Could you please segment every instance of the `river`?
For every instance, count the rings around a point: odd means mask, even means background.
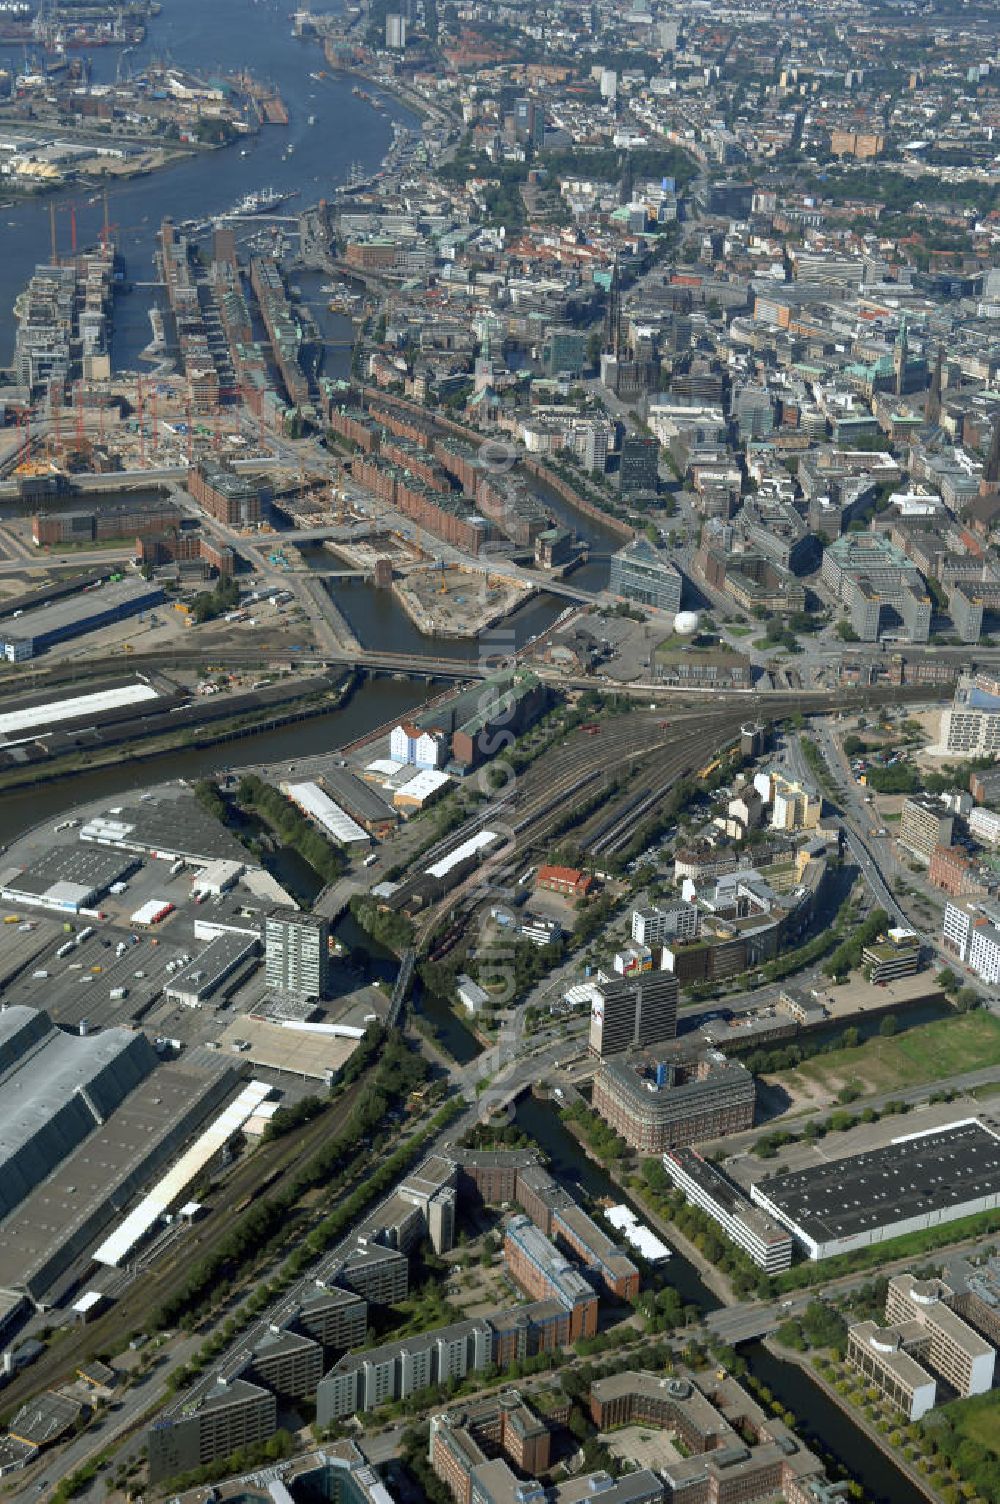
[[[132,284],[152,281],[155,236],[162,217],[202,220],[224,210],[249,191],[267,185],[299,195],[278,211],[293,216],[343,183],[353,161],[375,169],[391,143],[393,119],[414,128],[418,120],[398,102],[390,101],[385,115],[352,95],[353,80],[341,74],[314,81],[309,75],[325,68],[319,45],[291,37],[290,5],[268,0],[165,0],[163,11],[149,23],[146,41],[122,60],[136,72],[156,57],[202,73],[230,73],[242,69],[277,86],[289,111],[288,127],[266,126],[246,143],[210,153],[108,189],[110,215]],[[0,361],[10,360],[14,335],[13,303],[39,263],[50,255],[49,200],[44,198],[0,212]],[[116,369],[135,369],[137,356],[151,338],[148,314],[156,289],[138,286],[116,300],[112,354]],[[62,252],[69,252],[69,202],[76,201],[79,244],[96,243],[104,214],[99,196],[70,191],[57,197],[57,231]],[[114,81],[119,49],[95,49],[92,56],[94,81]],[[0,51],[0,64],[19,72],[23,60],[10,49]],[[325,326],[328,338],[344,338],[343,325]],[[336,8],[319,3],[317,11]]]
[[[927,1504],[923,1496],[875,1444],[866,1437],[799,1366],[779,1360],[759,1342],[741,1346],[740,1351],[750,1370],[795,1417],[795,1427],[820,1455],[832,1460],[831,1473],[839,1470],[857,1480],[872,1504]],[[610,1197],[619,1202],[627,1199],[602,1168],[584,1154],[577,1140],[565,1128],[554,1105],[529,1095],[519,1100],[513,1123],[533,1139],[546,1154],[551,1172],[569,1189],[594,1199]],[[696,1307],[703,1316],[721,1304],[705,1284],[692,1264],[675,1251],[665,1269],[668,1278],[686,1304]],[[634,1208],[641,1218],[641,1207]]]
[[[181,776],[193,780],[216,773],[223,764],[237,766],[319,754],[349,743],[383,723],[419,706],[432,691],[423,683],[381,678],[362,682],[342,708],[320,716],[215,746],[170,751],[142,761],[125,759],[114,766],[35,786],[28,794],[22,789],[0,794],[0,843],[7,845],[25,830],[50,818],[55,820],[80,804]]]

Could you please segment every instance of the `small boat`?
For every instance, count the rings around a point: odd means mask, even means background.
[[[316,116],[313,114],[309,114],[307,121],[308,126],[314,126],[316,122]]]

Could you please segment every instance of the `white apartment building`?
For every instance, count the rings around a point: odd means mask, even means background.
[[[699,926],[699,912],[694,904],[684,901],[665,908],[656,907],[632,910],[632,940],[641,946],[651,947],[662,944],[669,938],[692,939],[697,937]]]
[[[983,675],[960,679],[951,707],[942,712],[940,728],[939,747],[943,752],[960,754],[971,757],[1000,754],[1000,682]]]
[[[945,949],[963,961],[967,960],[972,925],[977,910],[972,903],[948,901],[945,907],[942,924],[942,940]]]
[[[968,963],[974,972],[987,984],[996,985],[1000,982],[1000,929],[987,922],[973,924],[968,957]]]
[[[1000,844],[1000,813],[980,807],[975,807],[968,816],[968,822],[970,833],[983,843],[994,847]]]
[[[946,904],[942,925],[942,937],[944,948],[970,967],[982,980],[992,985],[1000,984],[1000,904],[986,900],[950,901]]]

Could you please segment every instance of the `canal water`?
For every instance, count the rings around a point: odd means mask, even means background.
[[[230,74],[243,69],[278,88],[290,113],[288,127],[266,126],[248,141],[186,161],[149,176],[109,185],[109,211],[131,284],[153,282],[155,235],[163,216],[201,221],[228,208],[248,192],[266,186],[297,195],[276,212],[293,216],[343,183],[353,162],[376,169],[392,140],[392,120],[419,129],[415,115],[388,98],[385,114],[351,94],[355,79],[339,74],[314,81],[309,74],[326,70],[319,45],[291,37],[291,6],[264,0],[169,0],[160,15],[150,20],[146,41],[123,57],[122,70],[140,71],[155,57],[204,74]],[[49,198],[41,198],[0,212],[0,364],[9,361],[14,339],[13,303],[39,263],[50,256]],[[113,350],[115,369],[132,369],[151,336],[148,314],[157,290],[134,285],[134,290],[116,299]],[[103,218],[101,195],[72,190],[56,197],[60,250],[69,252],[69,203],[75,201],[79,244],[97,242]],[[94,81],[114,81],[119,49],[95,49],[92,57]],[[20,52],[0,46],[0,65],[21,71]],[[323,324],[328,338],[345,338],[343,321],[330,326]],[[306,293],[312,286],[296,275]],[[246,223],[239,234],[249,233],[254,227]]]
[[[759,1343],[750,1343],[739,1349],[751,1372],[795,1417],[795,1429],[826,1459],[831,1459],[831,1473],[839,1469],[859,1482],[871,1504],[927,1504],[923,1495],[798,1366],[778,1359]],[[568,1189],[582,1191],[587,1198],[627,1200],[603,1169],[584,1154],[577,1140],[566,1129],[554,1104],[528,1095],[518,1101],[514,1124],[538,1144],[548,1158],[551,1171]],[[664,1271],[685,1304],[696,1307],[703,1316],[719,1308],[720,1304],[692,1264],[675,1251]],[[633,1208],[641,1218],[641,1207]]]
[[[353,741],[383,723],[418,707],[431,693],[425,684],[395,679],[364,680],[342,708],[323,715],[206,748],[179,749],[141,761],[124,760],[111,767],[36,786],[28,793],[21,789],[0,794],[0,844],[7,845],[26,829],[49,819],[57,820],[77,805],[174,778],[196,779],[214,774],[224,765],[238,766],[320,754]]]

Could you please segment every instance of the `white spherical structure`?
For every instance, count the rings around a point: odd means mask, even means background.
[[[676,616],[674,622],[674,631],[682,635],[692,635],[698,630],[699,622],[699,616],[698,611],[680,611]]]

